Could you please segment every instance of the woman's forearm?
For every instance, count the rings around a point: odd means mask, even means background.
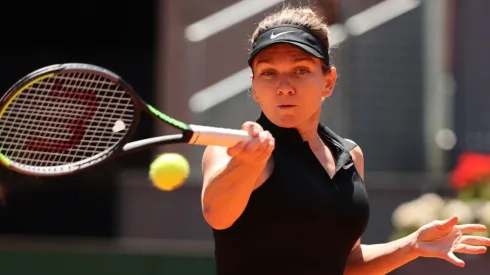
[[[203,190],[202,199],[204,218],[214,229],[225,229],[232,225],[241,214],[246,206],[257,181],[263,173],[265,165],[248,166],[236,161],[232,159],[228,162],[227,166],[217,171]]]
[[[346,269],[344,273],[346,275],[364,274],[367,275],[377,275],[386,274],[400,267],[417,258],[417,254],[413,248],[413,243],[415,238],[413,234],[388,243],[371,245],[361,245],[354,250],[350,255]]]

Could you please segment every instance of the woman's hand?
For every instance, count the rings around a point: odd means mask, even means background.
[[[473,233],[486,232],[487,228],[483,225],[479,224],[469,224],[457,225],[458,220],[457,216],[443,221],[434,221],[421,227],[415,234],[416,237],[414,245],[415,250],[418,256],[427,257],[434,257],[443,259],[455,265],[462,267],[465,265],[465,262],[457,257],[454,253],[471,254],[483,254],[487,251],[487,247],[490,246],[490,239],[485,237],[468,235]]]

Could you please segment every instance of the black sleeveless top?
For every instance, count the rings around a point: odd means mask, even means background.
[[[318,132],[323,141],[330,149],[336,160],[336,173],[332,180],[310,148],[308,143],[303,141],[297,130],[277,127],[262,114],[257,121],[276,138],[276,146],[273,152],[274,166],[271,177],[252,193],[246,208],[242,214],[232,226],[223,230],[213,230],[215,242],[215,258],[218,275],[286,275],[290,274],[321,275],[342,275],[349,255],[355,243],[365,230],[369,217],[369,204],[366,189],[352,162],[350,152],[356,145],[338,136],[325,126],[319,123]]]

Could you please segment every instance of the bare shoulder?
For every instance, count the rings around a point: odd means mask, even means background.
[[[357,145],[356,147],[352,149],[350,153],[352,157],[352,159],[357,170],[362,179],[364,179],[364,157],[363,152],[360,146],[355,142],[349,139],[344,139],[346,140],[353,143]]]
[[[351,153],[353,160],[358,159],[359,159],[363,160],[364,156],[363,157],[363,152],[361,148],[357,143],[350,139],[344,139],[352,143],[356,144],[356,147],[353,148],[350,153]]]

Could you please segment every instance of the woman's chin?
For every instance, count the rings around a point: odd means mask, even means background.
[[[295,128],[298,126],[299,122],[298,118],[296,116],[292,115],[278,115],[271,121],[275,124],[280,127],[285,128]]]

